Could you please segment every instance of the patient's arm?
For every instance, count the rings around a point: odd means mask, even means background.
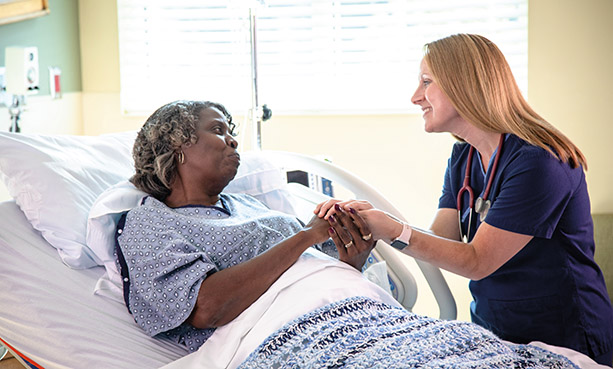
[[[187,322],[198,328],[211,328],[223,325],[235,318],[258,298],[277,280],[279,276],[289,268],[307,248],[314,244],[322,242],[329,238],[330,223],[315,216],[301,231],[290,237],[256,257],[250,260],[229,268],[211,274],[203,281],[196,300],[196,304]]]
[[[212,328],[226,324],[235,318],[265,292],[298,258],[311,245],[322,242],[331,237],[337,246],[339,253],[339,258],[360,271],[375,244],[375,240],[371,238],[366,240],[361,236],[370,232],[369,227],[357,212],[338,211],[336,215],[327,221],[316,216],[306,225],[304,229],[251,260],[217,272],[207,277],[202,283],[194,309],[187,322],[198,328]]]

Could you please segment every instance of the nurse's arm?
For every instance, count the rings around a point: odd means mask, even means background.
[[[437,212],[430,227],[430,232],[440,237],[446,238],[451,240],[455,240],[459,241],[461,239],[459,227],[459,223],[458,214],[457,210],[448,208],[439,208]]]
[[[482,223],[471,242],[467,244],[459,241],[459,229],[456,209],[439,209],[429,232],[414,228],[409,245],[402,250],[406,254],[427,262],[438,267],[463,276],[472,280],[478,280],[486,277],[491,274],[519,252],[533,237],[503,230],[492,226],[486,223]]]

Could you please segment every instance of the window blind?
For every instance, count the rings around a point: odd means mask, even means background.
[[[122,109],[127,113],[148,113],[167,102],[178,99],[201,99],[219,101],[237,114],[251,108],[251,71],[249,6],[255,10],[258,71],[259,103],[271,106],[276,114],[333,113],[399,113],[412,111],[410,98],[416,86],[419,65],[425,43],[455,33],[476,33],[486,36],[500,47],[510,64],[520,87],[525,93],[527,85],[527,0],[441,0],[430,2],[414,0],[268,0],[264,1],[180,0],[118,0],[121,95]]]

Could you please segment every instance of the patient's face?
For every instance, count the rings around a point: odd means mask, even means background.
[[[419,84],[411,100],[415,104],[421,106],[425,123],[425,130],[428,132],[446,132],[457,133],[457,131],[463,121],[455,108],[447,97],[439,87],[434,80],[426,62],[422,60],[420,68],[419,79]]]
[[[185,163],[193,174],[196,179],[205,181],[209,184],[216,186],[221,186],[220,191],[233,179],[236,174],[241,159],[236,151],[238,144],[231,134],[230,128],[225,116],[216,108],[209,108],[201,111],[196,136],[199,138],[195,144],[188,145],[184,145]]]

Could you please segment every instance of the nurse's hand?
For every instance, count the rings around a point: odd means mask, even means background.
[[[317,205],[313,212],[319,217],[327,220],[329,216],[336,213],[335,205],[339,206],[347,212],[351,208],[358,211],[371,209],[375,208],[368,201],[360,200],[350,200],[342,201],[338,199],[331,199]]]
[[[328,217],[328,221],[330,225],[329,234],[336,246],[339,253],[339,259],[351,265],[355,268],[360,271],[376,243],[367,224],[357,211],[345,211],[339,206],[334,206],[335,210],[335,214]]]
[[[369,208],[361,210],[357,210],[354,208],[350,207],[349,212],[353,211],[357,212],[366,223],[372,232],[372,237],[377,240],[382,240],[389,244],[402,233],[403,224],[400,220],[381,210],[374,208]]]

